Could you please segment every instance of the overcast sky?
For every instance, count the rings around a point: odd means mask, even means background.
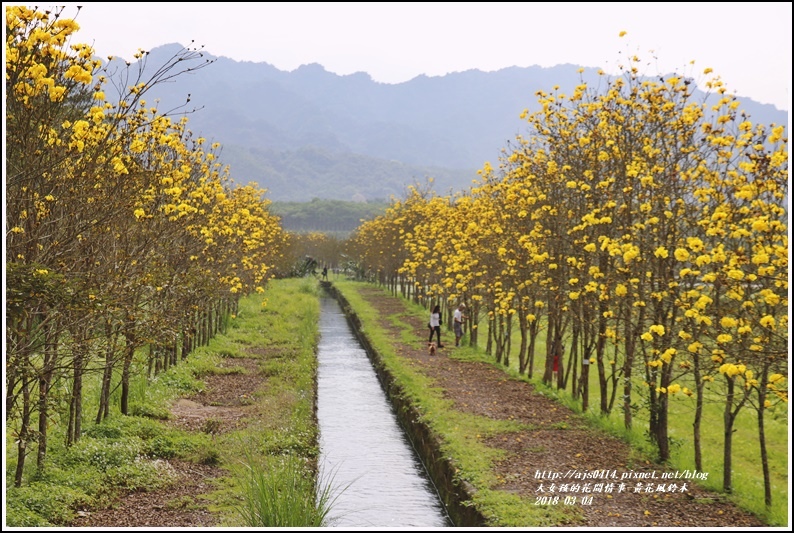
[[[337,75],[366,72],[377,82],[400,83],[422,74],[433,76],[472,69],[492,71],[511,66],[550,66],[567,63],[604,69],[613,74],[627,53],[636,54],[648,65],[646,74],[677,72],[698,78],[707,66],[722,78],[730,92],[790,111],[791,95],[792,6],[790,2],[645,2],[559,3],[555,2],[357,3],[353,2],[287,3],[86,3],[78,16],[73,3],[64,12],[80,24],[79,41],[93,44],[99,56],[116,55],[129,59],[138,48],[149,49],[168,43],[202,46],[211,54],[241,61],[266,62],[288,72],[303,64],[317,63]]]

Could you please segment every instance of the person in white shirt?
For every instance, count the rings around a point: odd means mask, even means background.
[[[437,336],[437,348],[444,348],[440,338],[441,332],[441,323],[442,325],[440,306],[436,305],[433,309],[430,315],[430,319],[428,325],[430,330],[430,334],[429,338],[428,343],[432,342],[434,334]]]
[[[463,314],[466,307],[462,302],[454,312],[453,317],[453,328],[455,335],[455,345],[456,347],[460,345],[460,340],[463,335],[463,322],[466,318],[466,315]]]

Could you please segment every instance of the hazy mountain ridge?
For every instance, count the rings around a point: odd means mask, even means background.
[[[403,195],[406,185],[435,177],[435,189],[441,194],[468,187],[485,161],[496,162],[501,149],[518,134],[527,133],[526,123],[518,118],[523,109],[537,109],[537,90],[550,92],[556,84],[566,93],[583,78],[591,84],[599,82],[598,69],[586,68],[580,76],[578,66],[569,64],[552,67],[511,67],[492,72],[473,70],[432,77],[422,75],[401,84],[377,83],[365,72],[342,76],[331,73],[318,64],[304,65],[288,73],[267,63],[240,62],[203,53],[215,63],[155,87],[146,99],[159,98],[161,110],[181,105],[190,93],[190,105],[201,109],[189,115],[190,130],[223,145],[222,161],[230,165],[236,183],[255,182],[269,191],[270,199],[284,201],[306,201],[315,198],[349,200],[357,194],[369,199]],[[757,123],[788,125],[788,113],[769,105],[742,98],[742,106]],[[157,68],[184,48],[179,44],[170,44],[151,50],[146,68]]]

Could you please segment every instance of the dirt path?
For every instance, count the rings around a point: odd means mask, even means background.
[[[163,462],[163,467],[176,480],[166,487],[152,491],[123,493],[111,508],[82,513],[71,525],[75,527],[172,527],[176,528],[197,527],[211,527],[220,525],[218,515],[209,511],[203,496],[216,490],[215,480],[227,474],[225,470],[215,466],[197,464],[184,461],[171,460]],[[264,378],[259,371],[256,358],[236,358],[224,360],[224,365],[244,368],[241,372],[204,376],[206,389],[190,397],[177,400],[172,407],[171,425],[187,431],[221,434],[243,426],[249,410],[249,398],[264,382]]]
[[[573,499],[584,513],[585,523],[576,525],[591,527],[764,527],[757,517],[738,508],[720,495],[703,490],[686,479],[660,479],[666,468],[638,459],[624,442],[586,425],[585,420],[566,407],[536,392],[531,384],[511,379],[499,369],[491,365],[452,359],[448,356],[455,348],[451,332],[444,331],[441,338],[445,346],[436,356],[430,356],[426,347],[426,321],[407,314],[402,302],[373,287],[362,287],[359,292],[381,317],[396,315],[417,329],[417,341],[412,346],[399,342],[399,331],[395,326],[393,338],[396,352],[414,361],[454,403],[456,410],[501,420],[515,420],[531,425],[533,430],[493,437],[485,444],[508,451],[508,458],[496,466],[503,485],[499,489],[522,495],[533,505],[538,498],[557,498],[560,506]],[[606,479],[580,479],[577,475],[609,472]],[[561,479],[541,479],[557,473]],[[657,479],[642,479],[655,474]],[[630,477],[622,480],[624,473]]]

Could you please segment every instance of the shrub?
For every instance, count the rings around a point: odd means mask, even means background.
[[[202,382],[194,377],[187,365],[179,365],[170,369],[169,371],[159,375],[151,381],[158,382],[160,386],[177,394],[182,393],[190,393],[202,391],[204,386]]]
[[[22,505],[9,495],[6,502],[6,509],[5,526],[10,527],[26,528],[35,527],[50,527],[54,525],[40,515]]]
[[[149,403],[136,403],[138,402],[130,404],[130,415],[138,417],[143,417],[158,420],[167,420],[171,418],[171,414],[167,408],[160,406],[156,406]]]
[[[93,425],[87,428],[84,433],[84,436],[95,439],[118,439],[122,437],[123,433],[122,428],[113,423],[102,423]]]
[[[65,453],[64,464],[69,466],[87,465],[105,473],[110,467],[118,467],[135,461],[144,452],[144,444],[141,438],[131,437],[116,441],[104,441],[87,437],[83,437]]]
[[[176,480],[176,476],[171,467],[165,460],[147,460],[140,457],[131,462],[109,468],[106,471],[105,482],[109,485],[129,490],[153,490],[170,484]]]
[[[178,452],[178,446],[174,439],[167,436],[160,435],[148,440],[145,444],[145,453],[148,457],[157,458],[169,459],[177,456]]]
[[[90,503],[91,498],[81,491],[62,486],[58,486],[47,483],[34,482],[28,486],[17,488],[11,488],[6,491],[7,526],[21,527],[63,525],[70,523],[74,519],[75,510]]]
[[[193,461],[199,464],[208,465],[217,465],[221,463],[221,454],[217,446],[211,445],[203,445],[198,447],[192,455],[192,461]]]

